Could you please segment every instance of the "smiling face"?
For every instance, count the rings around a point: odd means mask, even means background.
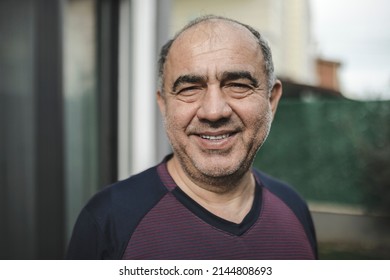
[[[158,103],[163,116],[167,134],[175,154],[173,159],[190,179],[197,184],[217,185],[222,181],[238,179],[248,172],[257,151],[267,137],[275,110],[281,93],[281,87],[278,81],[270,93],[267,87],[267,78],[263,71],[263,58],[261,50],[252,34],[245,28],[237,24],[221,21],[211,21],[198,24],[185,31],[174,41],[169,52],[164,68],[163,92],[158,92]]]

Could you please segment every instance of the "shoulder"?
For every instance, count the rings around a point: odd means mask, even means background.
[[[275,195],[277,196],[290,206],[290,204],[297,204],[302,206],[307,207],[305,200],[301,196],[292,186],[285,182],[275,178],[257,169],[253,169],[254,173],[256,177],[261,183],[262,185]]]
[[[261,185],[272,193],[285,203],[292,211],[299,220],[305,230],[306,234],[316,255],[317,255],[317,244],[315,231],[313,221],[308,206],[306,202],[303,198],[292,186],[261,171],[256,169],[253,170],[257,180],[261,183]]]
[[[131,211],[135,209],[139,209],[141,205],[144,208],[154,204],[157,201],[167,192],[167,190],[162,183],[157,173],[157,168],[154,167],[135,175],[106,187],[92,197],[85,207],[89,211],[99,216],[115,211]]]
[[[106,228],[108,223],[112,226],[113,222],[117,231],[119,230],[118,234],[127,236],[129,232],[148,211],[156,205],[161,198],[167,193],[167,190],[159,178],[156,166],[136,175],[132,176],[125,180],[117,182],[107,187],[92,197],[85,207],[86,210],[93,215],[100,228]]]
[[[292,186],[261,171],[256,169],[253,170],[257,180],[259,181],[261,185],[275,195],[285,203],[295,214],[299,219],[303,214],[307,214],[309,212],[307,204],[305,200],[298,193]]]
[[[133,176],[125,180],[117,182],[107,187],[93,196],[82,210],[75,225],[70,243],[68,249],[67,258],[74,259],[120,259],[123,252],[132,233],[140,221],[158,202],[168,191],[164,186],[159,177],[157,172],[157,168],[153,167],[143,172]]]

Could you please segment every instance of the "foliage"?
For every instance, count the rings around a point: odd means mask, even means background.
[[[314,201],[333,202],[360,206],[363,205],[368,208],[382,211],[389,211],[385,207],[390,205],[390,177],[390,102],[359,102],[342,99],[302,101],[297,99],[285,99],[279,106],[269,138],[259,152],[255,162],[255,166],[274,176],[291,183],[306,199]]]

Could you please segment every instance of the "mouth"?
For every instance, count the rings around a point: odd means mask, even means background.
[[[236,136],[238,132],[236,131],[228,131],[224,130],[226,131],[218,131],[220,132],[212,131],[214,132],[208,131],[204,131],[194,135],[197,136],[198,141],[197,142],[201,149],[207,151],[223,151],[229,149],[231,149],[235,142]]]
[[[200,138],[213,141],[219,141],[225,139],[226,139],[232,135],[231,133],[224,133],[226,134],[218,135],[209,135],[203,134],[199,135]]]

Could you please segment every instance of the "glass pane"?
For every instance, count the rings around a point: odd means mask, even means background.
[[[97,103],[96,68],[96,33],[95,0],[71,0],[66,3],[64,16],[65,20],[64,29],[64,56],[65,118],[65,127],[66,183],[67,230],[68,238],[76,218],[82,207],[85,203],[98,188],[97,172],[98,166],[98,142]]]

